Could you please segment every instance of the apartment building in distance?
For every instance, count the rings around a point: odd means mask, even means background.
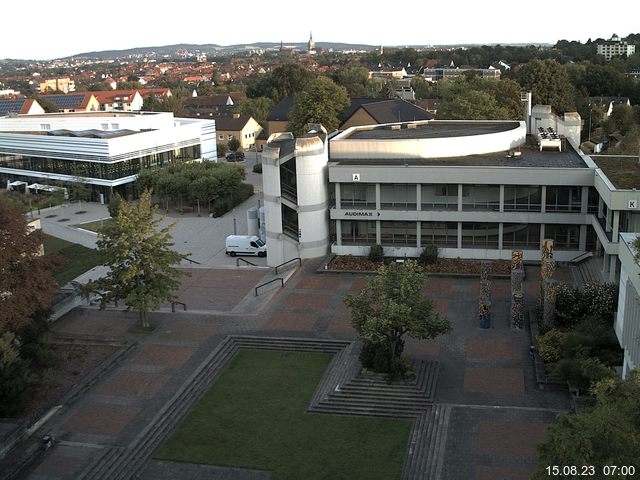
[[[608,40],[597,44],[597,54],[605,57],[605,60],[608,61],[617,56],[632,56],[635,52],[635,45],[629,44],[625,41],[621,40],[617,34],[613,34],[611,38]]]
[[[66,94],[66,93],[75,92],[75,81],[67,77],[63,78],[55,78],[44,80],[39,83],[39,91],[42,93],[47,93],[47,91],[53,91],[51,92],[59,91]]]
[[[200,161],[216,161],[216,139],[215,122],[211,121],[182,118],[174,118],[173,113],[82,112],[8,117],[0,117],[0,184],[8,186],[14,182],[64,187],[73,182],[82,181],[91,187],[93,200],[107,202],[116,191],[125,197],[136,194],[133,183],[142,169],[177,162]]]

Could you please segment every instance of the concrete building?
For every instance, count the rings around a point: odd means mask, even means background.
[[[67,77],[68,78],[56,78],[44,80],[39,83],[39,91],[42,93],[46,93],[48,90],[53,92],[58,91],[65,93],[70,93],[75,91],[75,81]]]
[[[640,266],[635,258],[639,251],[634,246],[634,241],[640,236],[635,233],[622,233],[619,254],[621,265],[619,288],[618,307],[614,324],[614,329],[621,347],[624,351],[624,358],[622,376],[624,379],[632,369],[640,368]]]
[[[176,162],[216,160],[216,141],[215,122],[182,118],[174,118],[172,113],[117,113],[95,112],[88,113],[30,115],[0,118],[0,184],[5,185],[18,181],[48,185],[65,185],[80,180],[91,187],[93,200],[107,201],[116,190],[124,196],[135,194],[133,183],[141,169]]]
[[[581,119],[573,112],[558,118],[547,106],[534,106],[526,121],[423,121],[353,127],[329,139],[329,154],[318,145],[313,154],[317,165],[325,174],[303,175],[297,166],[299,154],[304,164],[307,154],[288,133],[273,137],[265,148],[263,171],[265,198],[267,229],[274,234],[267,237],[270,262],[311,255],[311,241],[320,255],[325,232],[329,232],[330,251],[336,254],[367,255],[371,245],[381,244],[387,256],[417,256],[426,245],[436,244],[441,256],[481,259],[510,259],[512,249],[523,249],[526,260],[539,260],[541,240],[549,238],[555,241],[555,259],[567,262],[589,251],[599,255],[605,280],[616,281],[619,271],[619,232],[640,230],[640,175],[616,177],[617,168],[611,163],[621,159],[589,158],[578,149]],[[311,192],[324,192],[325,187],[329,191],[323,217],[319,210],[326,200],[319,193],[302,205],[295,200]]]
[[[608,61],[617,56],[624,56],[629,57],[635,53],[635,45],[629,44],[625,41],[622,41],[618,35],[614,34],[609,40],[597,44],[597,54],[604,56],[606,61]]]

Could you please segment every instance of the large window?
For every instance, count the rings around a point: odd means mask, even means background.
[[[503,223],[503,249],[531,249],[536,250],[540,248],[540,224],[525,224]]]
[[[591,214],[598,214],[598,208],[600,196],[596,188],[594,187],[589,187],[587,212]]]
[[[496,223],[480,223],[466,222],[462,224],[462,248],[469,248],[497,249],[499,240],[499,225]]]
[[[78,160],[73,160],[0,154],[0,167],[73,176],[78,177],[114,180],[129,176],[138,174],[141,169],[161,166],[167,163],[188,161],[200,158],[200,146],[196,145],[160,153],[154,153],[142,157],[116,162],[93,162]]]
[[[547,186],[546,191],[546,212],[575,212],[579,213],[581,209],[581,197],[582,187],[570,186],[571,187],[561,186]]]
[[[360,183],[349,184],[345,183],[340,185],[341,208],[376,209],[376,193],[375,184]]]
[[[297,183],[296,162],[294,158],[280,165],[280,174],[281,192],[282,196],[294,202],[297,202]]]
[[[381,184],[380,188],[381,194],[381,208],[385,209],[408,210],[416,210],[416,184]]]
[[[389,221],[381,221],[381,241],[383,245],[406,246],[415,247],[417,243],[416,232],[416,222]]]
[[[297,212],[286,205],[282,204],[281,207],[282,219],[283,233],[296,240],[298,240],[300,236],[299,226],[298,225],[298,216]]]
[[[422,247],[433,244],[441,248],[457,248],[458,242],[458,222],[421,222],[421,245]]]
[[[421,205],[423,210],[458,210],[458,184],[426,184],[421,186]]]
[[[554,240],[554,249],[563,250],[578,250],[579,246],[579,232],[580,226],[575,225],[545,224],[545,238]]]
[[[376,221],[369,221],[341,220],[341,240],[343,245],[371,245],[376,244]]]
[[[504,191],[504,211],[541,211],[541,186],[505,186]]]
[[[463,201],[462,206],[463,210],[499,211],[500,197],[500,185],[463,185]]]

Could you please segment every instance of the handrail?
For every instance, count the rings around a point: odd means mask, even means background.
[[[258,266],[257,265],[249,261],[244,259],[245,258],[236,257],[236,266],[239,267],[239,265],[240,261],[241,261],[249,265],[256,266]]]
[[[186,311],[187,309],[187,307],[185,303],[177,301],[175,301],[171,303],[172,312],[175,313],[175,305],[178,304],[183,306],[183,310]]]
[[[284,286],[284,279],[280,277],[276,278],[275,278],[269,281],[259,285],[255,287],[254,292],[255,290],[255,296],[258,296],[258,289],[262,287],[270,284],[274,282],[279,281],[281,282],[281,288],[285,287]]]
[[[588,258],[590,258],[594,255],[592,251],[587,251],[569,260],[569,263],[579,263]]]
[[[279,268],[295,261],[299,261],[299,265],[301,265],[301,259],[300,257],[296,257],[281,264],[275,267],[275,274],[278,274],[278,270]]]

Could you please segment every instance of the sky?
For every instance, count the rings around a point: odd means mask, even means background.
[[[24,4],[17,3],[13,12],[4,11],[2,16],[13,17],[12,21],[4,21],[0,33],[0,58],[51,59],[86,52],[185,43],[230,45],[257,42],[307,42],[311,30],[316,42],[340,42],[392,46],[473,43],[554,43],[560,39],[585,41],[589,38],[609,38],[614,32],[623,37],[631,33],[640,33],[640,25],[637,21],[640,5],[636,0],[623,0],[616,2],[616,15],[597,16],[604,6],[601,0],[568,0],[536,2],[487,0],[427,1],[407,0],[395,2],[379,1],[324,0],[320,2],[306,2],[290,0],[248,0],[230,3],[213,0],[194,0],[187,2],[157,2],[113,0],[105,2],[70,0],[55,5],[46,0],[33,0]],[[19,12],[20,5],[28,6],[28,11]]]

